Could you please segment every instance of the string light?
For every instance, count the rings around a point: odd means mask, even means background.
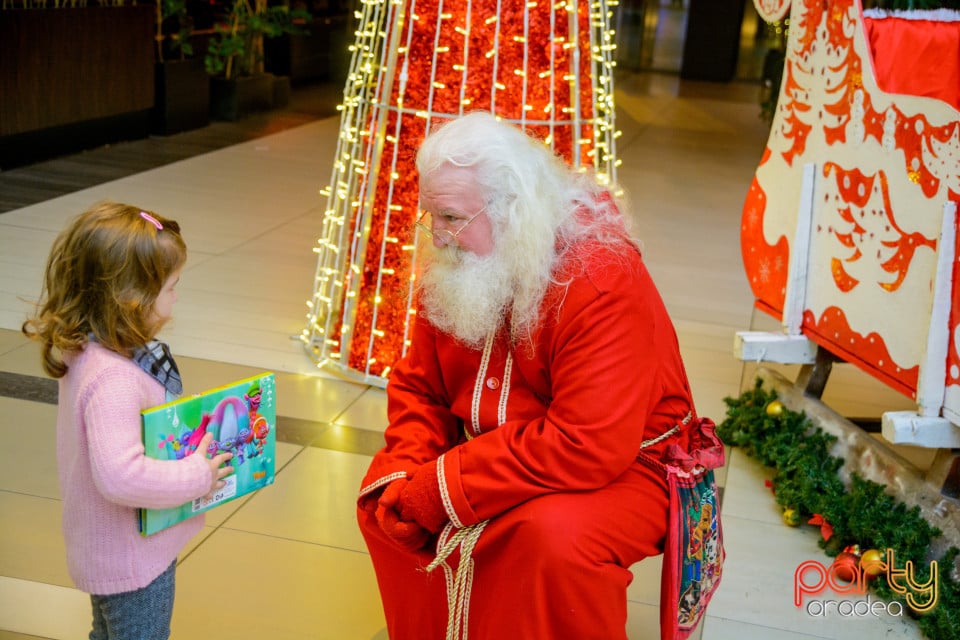
[[[504,3],[500,0],[417,0],[415,15],[412,0],[361,0],[352,58],[341,105],[341,123],[329,185],[319,191],[326,200],[316,252],[318,256],[313,297],[307,301],[307,323],[299,337],[318,366],[359,381],[384,387],[393,365],[408,348],[416,315],[414,303],[418,238],[414,227],[418,204],[417,178],[413,160],[419,143],[430,128],[448,118],[476,109],[489,111],[532,132],[579,171],[591,170],[606,184],[614,183],[617,165],[613,91],[614,46],[611,19],[616,0]]]

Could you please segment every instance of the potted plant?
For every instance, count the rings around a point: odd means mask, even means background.
[[[354,42],[356,25],[353,8],[354,0],[296,0],[308,6],[312,17],[307,26],[309,33],[284,35],[266,40],[266,70],[275,74],[289,76],[292,83],[321,81],[341,85],[345,82],[351,59],[350,45]]]
[[[215,25],[215,34],[208,44],[205,65],[207,73],[211,75],[211,114],[215,117],[228,120],[234,120],[250,112],[275,106],[276,78],[264,71],[264,40],[288,33],[298,33],[303,31],[302,25],[311,17],[304,9],[292,9],[286,4],[269,5],[268,0],[233,0],[224,22]],[[289,80],[284,78],[281,82],[281,94],[283,85],[289,93]]]
[[[209,81],[202,59],[193,57],[193,45],[190,38],[193,32],[193,19],[187,9],[187,0],[156,0],[156,29],[155,102],[152,117],[152,128],[155,134],[167,135],[203,127],[209,123]]]

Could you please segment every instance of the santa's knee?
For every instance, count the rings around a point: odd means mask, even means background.
[[[515,547],[520,555],[535,556],[542,565],[557,568],[582,563],[590,553],[589,536],[590,524],[578,518],[576,513],[571,513],[569,505],[547,496],[529,501],[502,515],[502,522],[504,542]]]

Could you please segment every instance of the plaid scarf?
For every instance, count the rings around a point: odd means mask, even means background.
[[[179,370],[167,344],[153,339],[144,346],[136,348],[132,357],[139,367],[163,385],[169,395],[178,396],[183,393],[183,388]]]

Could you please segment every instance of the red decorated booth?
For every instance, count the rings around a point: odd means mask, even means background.
[[[783,335],[738,334],[738,351],[743,359],[755,359],[761,351],[769,361],[811,363],[818,348],[855,365],[917,402],[916,412],[889,412],[883,416],[883,434],[889,441],[931,447],[960,448],[960,271],[957,209],[960,187],[960,13],[945,10],[899,14],[863,10],[859,0],[793,0],[754,3],[769,20],[790,13],[789,34],[782,83],[769,139],[747,195],[741,222],[741,246],[746,273],[758,307],[781,321]]]

